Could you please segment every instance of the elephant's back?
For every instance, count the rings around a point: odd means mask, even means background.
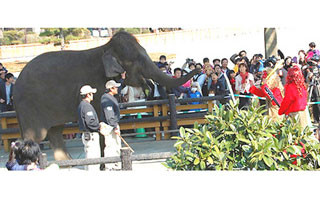
[[[32,90],[39,87],[44,88],[47,86],[52,88],[52,84],[60,82],[64,82],[71,78],[73,72],[77,71],[81,71],[83,67],[88,66],[90,62],[90,55],[88,55],[87,51],[58,51],[54,52],[50,52],[42,54],[31,60],[24,68],[21,72],[16,82],[15,88],[16,90],[15,94],[18,95],[19,90],[25,90],[27,89]]]

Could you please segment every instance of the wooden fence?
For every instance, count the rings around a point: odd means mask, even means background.
[[[213,100],[223,99],[223,96],[203,97],[199,98],[181,99],[176,100],[172,93],[167,100],[158,100],[141,102],[127,103],[120,103],[120,113],[123,117],[119,123],[121,130],[130,130],[140,128],[153,128],[156,135],[156,140],[161,140],[161,133],[165,133],[163,139],[170,139],[170,132],[177,132],[178,126],[193,125],[196,121],[200,124],[206,123],[204,116],[213,109]],[[17,118],[14,110],[9,112],[0,113],[1,127],[0,132],[1,138],[3,141],[5,151],[9,151],[10,146],[9,144],[9,140],[16,139],[21,137]],[[66,134],[79,133],[78,123],[74,122],[65,123],[62,134]],[[126,118],[126,116],[137,116],[139,112],[147,114],[140,119],[136,118]],[[142,133],[136,133],[134,134],[125,134],[122,136],[130,136]],[[141,108],[125,109],[129,107],[145,107]],[[201,102],[198,104],[187,104],[191,102]]]
[[[132,155],[132,154],[131,150],[127,147],[125,147],[120,149],[120,157],[115,156],[115,157],[92,158],[82,159],[62,160],[58,161],[54,161],[48,162],[47,159],[47,155],[43,152],[40,161],[40,167],[41,169],[45,169],[47,167],[52,164],[56,164],[60,167],[72,167],[76,166],[93,165],[111,163],[116,163],[121,162],[121,170],[132,170],[132,161],[156,160],[161,159],[166,159],[172,156],[174,153],[170,152],[166,152],[154,153],[144,154]]]

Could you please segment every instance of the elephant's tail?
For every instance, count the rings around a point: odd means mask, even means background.
[[[17,112],[16,105],[14,101],[13,102],[14,109],[16,113],[16,117],[18,121],[19,126],[19,130],[22,140],[23,138],[23,134],[24,136],[23,131],[23,129],[21,123],[19,112]]]

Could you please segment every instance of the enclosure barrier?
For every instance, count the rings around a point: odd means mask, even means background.
[[[174,98],[173,94],[169,94],[169,99],[127,103],[120,103],[120,114],[123,116],[119,123],[121,130],[130,130],[140,128],[150,128],[154,129],[154,134],[156,134],[156,140],[161,140],[161,133],[164,133],[164,139],[170,139],[171,134],[177,131],[178,126],[193,125],[196,121],[200,124],[206,123],[204,116],[213,109],[213,101],[222,99],[225,97],[220,95],[208,97],[195,98],[177,99]],[[0,129],[1,138],[3,141],[5,151],[9,151],[9,140],[20,138],[19,124],[14,111],[7,112],[1,113],[0,112],[1,124],[2,129]],[[80,133],[77,122],[70,122],[65,124],[62,134],[67,135],[65,134]],[[144,117],[140,119],[134,118],[138,113],[145,113]],[[187,104],[191,102],[200,102],[200,104]],[[130,136],[125,134],[122,136]],[[130,107],[134,109],[128,109]],[[130,134],[132,137],[134,134]],[[151,134],[147,132],[146,134]]]
[[[111,163],[116,163],[121,162],[121,170],[132,170],[132,161],[156,160],[161,159],[166,159],[170,157],[175,153],[171,152],[167,152],[155,153],[144,154],[132,155],[132,154],[131,150],[127,147],[120,149],[120,157],[114,157],[94,158],[80,159],[66,160],[47,162],[47,155],[43,152],[40,161],[40,167],[41,169],[45,169],[47,167],[52,164],[56,164],[60,167],[72,167],[76,166],[93,165]]]

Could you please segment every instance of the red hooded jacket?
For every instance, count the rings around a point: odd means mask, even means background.
[[[304,111],[307,105],[307,92],[305,88],[302,88],[301,95],[299,95],[299,92],[295,84],[293,83],[291,83],[285,86],[285,95],[280,107],[278,114],[280,115],[284,114],[287,115],[293,112]]]
[[[271,100],[265,90],[265,87],[268,87],[267,84],[265,84],[260,87],[262,88],[258,88],[253,85],[250,89],[249,92],[257,96],[262,97],[267,97]],[[281,103],[283,99],[282,95],[279,88],[273,88],[272,90],[270,89],[272,92],[275,98],[281,106]],[[272,100],[272,105],[276,105],[277,104],[273,101]]]

